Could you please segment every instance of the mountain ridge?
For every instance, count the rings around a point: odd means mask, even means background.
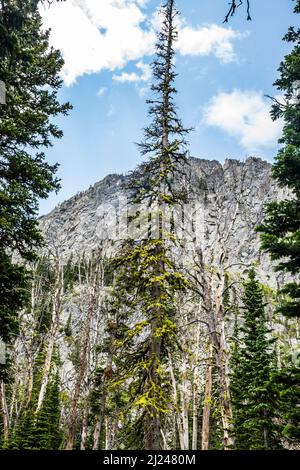
[[[263,220],[264,206],[268,201],[286,198],[289,193],[287,189],[279,188],[271,176],[271,164],[257,157],[249,157],[244,161],[227,158],[223,164],[216,160],[209,160],[190,157],[191,174],[192,200],[197,202],[203,214],[203,226],[196,235],[197,240],[189,250],[202,250],[206,264],[216,264],[221,245],[225,244],[227,256],[233,264],[248,265],[255,262],[260,264],[259,273],[266,282],[269,278],[274,288],[279,275],[274,273],[268,256],[260,251],[259,236],[255,231],[255,226]],[[48,214],[38,219],[47,244],[47,248],[58,250],[63,257],[92,252],[99,246],[99,233],[104,231],[109,238],[112,232],[112,222],[119,203],[119,198],[126,195],[124,184],[130,175],[110,174],[86,190],[61,203]]]

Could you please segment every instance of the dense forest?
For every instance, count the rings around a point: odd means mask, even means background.
[[[161,8],[162,25],[157,35],[156,53],[152,66],[152,98],[148,100],[148,123],[139,146],[142,163],[123,180],[123,190],[128,196],[125,218],[126,234],[117,239],[108,232],[92,250],[63,252],[58,240],[50,240],[44,223],[38,220],[38,201],[59,188],[56,165],[48,165],[45,152],[62,133],[52,118],[70,113],[72,104],[59,102],[63,61],[60,52],[49,46],[49,31],[43,31],[37,0],[1,0],[0,5],[0,332],[0,447],[7,450],[136,450],[267,450],[300,448],[300,366],[299,362],[300,268],[300,30],[291,26],[284,39],[292,48],[279,66],[276,88],[285,96],[283,101],[272,98],[271,119],[283,118],[284,126],[279,150],[272,167],[272,183],[279,195],[264,205],[264,217],[247,225],[246,238],[260,240],[259,255],[247,262],[241,257],[233,260],[229,240],[239,243],[236,222],[241,212],[251,220],[254,209],[245,208],[246,189],[242,173],[231,194],[239,194],[228,207],[228,193],[224,190],[208,198],[207,182],[202,180],[196,191],[188,145],[190,132],[181,121],[176,104],[176,70],[177,12],[175,0],[165,0]],[[200,196],[207,213],[198,229],[181,208],[192,206]],[[208,214],[213,241],[211,246],[195,242],[196,230],[206,237]],[[238,4],[232,1],[225,22],[236,13]],[[300,12],[300,0],[295,0],[295,20]],[[223,224],[221,215],[225,206],[227,216]],[[250,2],[244,2],[250,20]]]

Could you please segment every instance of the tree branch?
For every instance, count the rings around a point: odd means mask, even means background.
[[[244,0],[239,0],[239,3],[237,3],[237,0],[231,0],[229,4],[230,6],[230,7],[226,15],[223,23],[227,23],[230,17],[234,16],[234,15],[236,12],[237,8],[239,8],[244,2]],[[247,10],[247,21],[249,21],[252,19],[250,13],[250,0],[246,0]]]

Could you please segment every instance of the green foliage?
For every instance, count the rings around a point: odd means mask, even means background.
[[[10,439],[8,446],[9,449],[26,450],[52,450],[59,449],[62,441],[62,433],[60,427],[60,415],[59,378],[57,373],[48,383],[44,399],[40,409],[36,414],[35,409],[35,401],[33,400],[27,405],[18,421],[17,427]]]
[[[15,250],[26,260],[32,260],[35,255],[35,249],[42,244],[42,238],[38,228],[37,220],[38,199],[47,197],[50,192],[59,188],[58,180],[55,176],[57,165],[50,166],[46,161],[44,154],[40,149],[51,146],[53,138],[60,138],[62,133],[56,125],[51,122],[51,118],[68,112],[70,105],[58,103],[57,94],[62,83],[59,74],[63,64],[60,52],[49,47],[49,32],[42,31],[42,22],[38,10],[38,1],[26,0],[2,0],[0,12],[0,80],[6,84],[6,103],[0,105],[0,241],[1,248],[0,255],[1,288],[0,297],[1,318],[0,323],[0,337],[8,342],[17,329],[17,312],[26,305],[27,297],[24,292],[28,277],[26,270],[15,263],[7,254]]]
[[[3,0],[0,14],[1,41],[0,79],[6,84],[6,104],[0,106],[0,140],[1,166],[0,211],[1,244],[2,248],[15,249],[24,257],[32,259],[33,249],[41,244],[41,236],[37,228],[36,216],[38,198],[46,198],[49,192],[58,188],[58,181],[54,176],[57,166],[47,164],[43,153],[37,149],[52,146],[52,138],[62,137],[62,132],[50,121],[51,117],[67,113],[70,108],[69,104],[60,104],[57,99],[57,93],[62,83],[58,75],[64,63],[59,52],[49,47],[49,33],[41,30],[42,22],[38,10],[37,1],[17,1]]]
[[[284,59],[279,68],[280,76],[275,84],[279,90],[285,94],[285,105],[275,102],[271,114],[274,120],[284,118],[284,127],[282,136],[279,142],[284,145],[279,151],[273,167],[273,175],[280,187],[288,187],[292,194],[289,199],[278,202],[272,202],[267,205],[265,221],[257,228],[261,232],[262,248],[268,252],[273,260],[279,261],[275,269],[295,276],[291,282],[286,283],[279,292],[279,304],[278,311],[288,317],[300,317],[300,286],[299,282],[300,264],[300,102],[299,97],[300,63],[300,29],[290,27],[284,39],[287,43],[294,43],[294,48]],[[299,367],[290,363],[274,375],[273,380],[280,393],[280,401],[281,417],[284,423],[283,436],[290,443],[299,442],[300,437],[299,424],[300,415],[299,410],[300,391],[299,386]],[[300,1],[296,0],[295,13],[300,14]],[[293,95],[298,94],[298,99]]]
[[[4,250],[0,249],[0,263],[1,267],[0,272],[0,303],[1,307],[0,318],[0,339],[8,346],[9,344],[18,332],[18,313],[19,311],[27,301],[29,297],[28,292],[28,274],[25,268],[11,262],[11,257],[4,252]],[[7,381],[9,373],[9,363],[8,358],[6,364],[0,364],[0,379]]]
[[[266,208],[266,216],[262,224],[257,228],[261,233],[262,248],[270,254],[272,260],[279,261],[275,270],[286,272],[296,276],[295,281],[286,284],[280,292],[281,296],[279,311],[289,317],[300,317],[300,288],[299,284],[300,260],[300,99],[294,97],[295,91],[299,96],[300,64],[300,29],[290,28],[283,40],[295,44],[291,53],[287,55],[279,67],[280,77],[275,83],[279,91],[284,93],[286,104],[275,102],[271,114],[273,119],[284,118],[284,124],[283,134],[279,142],[284,145],[279,151],[273,166],[273,175],[280,187],[288,187],[293,195],[287,200],[269,203]],[[294,12],[300,14],[300,4],[298,0]]]
[[[300,369],[299,364],[292,364],[285,367],[281,370],[275,373],[272,378],[274,385],[278,390],[280,394],[280,408],[282,424],[282,434],[284,439],[291,445],[295,444],[298,445],[300,441]]]
[[[149,223],[149,229],[155,225],[156,235],[152,238],[147,236],[141,240],[128,239],[122,246],[120,253],[114,261],[116,272],[115,284],[111,306],[111,313],[116,322],[113,347],[116,366],[116,376],[111,386],[114,391],[122,386],[129,396],[122,414],[127,416],[126,427],[134,433],[131,440],[129,432],[127,439],[129,443],[152,449],[160,449],[160,425],[165,414],[173,408],[168,375],[166,368],[168,353],[174,350],[178,341],[175,321],[176,303],[176,296],[187,289],[188,284],[172,258],[171,248],[178,243],[175,234],[165,228],[168,223],[173,227],[172,214],[168,221],[164,219],[166,213],[176,204],[186,201],[188,189],[184,181],[187,165],[187,155],[185,138],[186,130],[177,116],[174,100],[175,89],[173,83],[176,75],[174,69],[174,42],[178,36],[173,22],[177,14],[173,0],[167,0],[162,8],[163,23],[156,47],[156,57],[153,63],[154,82],[151,88],[156,98],[148,101],[151,123],[144,130],[144,140],[139,146],[142,154],[149,158],[131,175],[129,187],[132,195],[132,202],[144,203],[145,218]],[[155,209],[155,215],[149,213]]]
[[[210,423],[209,434],[209,450],[224,450],[224,436],[221,412],[221,407],[219,389],[219,372],[218,368],[216,364],[215,358],[213,358],[212,367],[212,394],[209,398],[211,407]]]
[[[33,313],[35,317],[36,325],[36,333],[42,335],[37,337],[38,342],[42,336],[46,334],[51,324],[52,311],[53,307],[53,293],[55,286],[55,268],[48,256],[42,256],[37,261],[33,269],[34,285],[39,285],[39,294],[35,300]]]
[[[17,334],[18,330],[18,323],[16,317],[17,311],[22,307],[24,302],[28,299],[27,280],[27,274],[24,267],[12,264],[11,259],[3,250],[0,250],[0,260],[1,264],[0,279],[1,317],[0,315],[0,337],[5,342],[10,342],[11,336]]]
[[[11,428],[8,442],[5,447],[9,449],[28,450],[46,450],[59,449],[62,439],[62,432],[60,428],[61,405],[60,400],[60,380],[58,370],[61,365],[58,350],[55,349],[51,366],[51,371],[44,398],[39,411],[37,411],[37,404],[43,376],[43,369],[45,361],[45,350],[42,348],[37,355],[34,365],[33,372],[33,383],[31,397],[24,401],[19,411],[20,414],[16,420],[17,424],[15,428]],[[58,371],[54,374],[52,374],[55,367]]]
[[[273,340],[268,339],[268,330],[266,324],[264,312],[264,301],[262,289],[256,279],[254,270],[250,270],[248,279],[244,286],[243,309],[243,326],[239,328],[239,334],[235,331],[236,340],[234,344],[232,359],[231,391],[233,408],[235,445],[236,449],[252,450],[275,449],[280,448],[279,430],[276,422],[279,406],[279,395],[272,383],[271,376],[273,369],[273,355],[272,348]]]
[[[7,448],[11,450],[30,450],[35,448],[35,433],[34,414],[34,410],[32,406],[28,406],[22,413],[18,421],[17,427],[13,434],[10,438],[8,443]]]
[[[60,414],[61,412],[60,407],[59,384],[60,382],[58,372],[52,380],[48,382],[44,400],[41,408],[37,414],[35,420],[34,434],[35,440],[35,448],[42,450],[52,450],[59,449],[62,441],[62,433],[60,429]]]
[[[68,338],[72,337],[72,321],[71,312],[68,317],[68,319],[64,329],[64,332],[67,338],[68,336]]]

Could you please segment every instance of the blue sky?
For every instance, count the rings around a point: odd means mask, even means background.
[[[64,85],[60,92],[60,99],[70,101],[74,107],[69,116],[57,120],[64,133],[64,138],[54,143],[54,147],[46,151],[48,162],[59,162],[60,166],[58,174],[61,179],[62,188],[58,194],[51,194],[47,200],[40,203],[40,214],[47,213],[58,203],[87,188],[110,173],[126,173],[141,161],[136,144],[142,136],[141,129],[147,122],[147,108],[145,101],[148,96],[151,79],[149,64],[153,58],[153,46],[155,31],[159,24],[157,9],[160,3],[156,0],[69,0],[41,10],[45,27],[52,27],[51,43],[62,51],[65,61],[63,73]],[[196,129],[190,134],[190,151],[192,156],[222,161],[226,158],[243,159],[252,154],[271,161],[276,154],[282,123],[272,123],[268,114],[270,104],[264,95],[278,95],[272,84],[278,76],[277,67],[289,48],[281,39],[290,25],[296,23],[292,0],[252,0],[251,12],[253,20],[247,23],[245,8],[241,7],[237,15],[227,24],[222,23],[228,4],[228,0],[176,0],[180,12],[178,51],[176,60],[179,115],[186,126]]]

